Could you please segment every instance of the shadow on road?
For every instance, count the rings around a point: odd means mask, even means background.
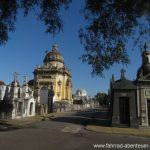
[[[111,122],[110,116],[110,112],[108,110],[98,109],[90,109],[88,110],[76,112],[73,114],[69,116],[63,116],[50,119],[53,121],[62,122],[64,122],[78,124],[85,125],[83,126],[89,125],[93,125],[106,126],[110,126]]]
[[[19,129],[21,128],[19,127],[9,124],[6,122],[2,120],[0,120],[0,131],[9,131]]]
[[[68,115],[59,116],[55,116],[47,118],[46,120],[48,119],[52,121],[61,122],[71,123],[75,124],[79,124],[84,126],[89,125],[107,126],[110,126],[111,122],[110,116],[110,112],[108,110],[102,109],[89,109],[87,110],[81,111],[77,111]],[[10,124],[6,121],[4,120],[0,120],[0,131],[8,131],[20,129],[30,127],[35,123],[31,123],[30,125],[24,125],[22,126]],[[42,120],[40,121],[45,121],[45,118]]]

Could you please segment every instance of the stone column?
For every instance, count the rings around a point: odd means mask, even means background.
[[[140,97],[141,111],[141,126],[144,127],[148,127],[148,123],[146,115],[146,101],[144,97],[144,88],[140,88]]]
[[[139,95],[140,97],[139,92],[139,86],[137,84],[137,111],[138,115],[137,113],[139,119],[140,116],[140,104]]]

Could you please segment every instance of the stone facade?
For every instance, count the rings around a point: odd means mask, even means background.
[[[114,78],[111,83],[112,101],[113,105],[112,106],[113,109],[112,114],[112,126],[124,126],[137,127],[138,125],[137,111],[136,96],[136,84],[132,81],[126,79],[123,72],[125,70],[121,70],[121,76],[120,80],[115,81]]]
[[[150,53],[147,49],[147,47],[145,44],[144,49],[144,50],[142,54],[142,64],[140,68],[138,69],[137,76],[137,96],[138,112],[138,116],[140,119],[140,127],[149,127],[150,125]]]
[[[124,70],[121,71],[121,76],[120,80],[115,81],[114,76],[112,77],[110,85],[110,95],[112,102],[112,125],[115,126],[120,126],[141,127],[150,127],[150,53],[147,49],[146,44],[142,53],[142,64],[140,68],[138,69],[137,74],[137,79],[134,81],[127,80],[124,75]]]
[[[76,92],[76,93],[73,98],[73,109],[76,110],[81,110],[92,107],[92,101],[91,97],[87,95],[87,93],[85,89],[78,89]]]
[[[34,85],[35,95],[37,106],[38,113],[40,109],[40,114],[44,114],[42,112],[48,113],[47,112],[48,108],[47,103],[48,105],[48,90],[52,87],[54,91],[54,96],[53,101],[58,103],[59,102],[65,102],[70,103],[72,100],[72,89],[71,74],[70,72],[65,65],[64,62],[63,58],[59,52],[58,49],[57,45],[55,44],[50,52],[47,53],[44,59],[44,64],[42,67],[38,66],[34,71]],[[40,106],[42,109],[46,109],[41,112]]]
[[[20,85],[17,79],[17,75],[15,72],[13,82],[9,85],[7,85],[5,91],[2,91],[5,93],[3,99],[1,99],[0,104],[1,109],[0,110],[0,118],[9,118],[13,119],[18,118],[22,118],[32,116],[36,115],[35,114],[35,102],[33,93],[34,91],[30,88],[29,87],[27,83],[27,77],[26,79],[23,85],[24,86],[20,86]]]

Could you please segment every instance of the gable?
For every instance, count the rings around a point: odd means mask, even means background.
[[[124,79],[117,80],[114,84],[113,82],[113,87],[111,88],[116,89],[125,89],[132,90],[136,89],[136,86],[133,81],[128,80],[124,78]]]

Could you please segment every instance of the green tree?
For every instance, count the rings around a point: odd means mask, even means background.
[[[15,23],[17,18],[17,14],[19,9],[23,9],[25,17],[26,16],[27,16],[30,10],[35,10],[35,16],[36,15],[38,20],[42,21],[46,26],[46,32],[51,34],[55,34],[63,30],[63,24],[61,19],[60,10],[63,6],[66,10],[67,9],[69,4],[72,1],[70,0],[0,0],[0,45],[3,44],[5,44],[9,37],[7,33],[15,31]],[[37,9],[38,11],[37,13],[36,11]]]
[[[150,41],[150,1],[148,0],[90,0],[86,0],[85,6],[82,11],[84,17],[87,22],[86,26],[80,29],[79,33],[81,41],[84,46],[85,50],[85,54],[81,57],[83,62],[87,63],[92,66],[92,73],[95,75],[102,75],[103,71],[110,68],[114,63],[118,63],[127,64],[130,62],[125,45],[126,45],[129,39],[133,39],[136,45],[143,46],[146,41]]]
[[[108,97],[106,93],[102,93],[100,92],[96,94],[94,98],[95,100],[99,102],[100,105],[107,105],[107,101]]]
[[[140,47],[144,45],[145,42],[150,41],[150,0],[84,0],[84,8],[80,11],[88,25],[82,27],[79,31],[79,37],[85,49],[85,53],[81,56],[81,60],[85,63],[92,66],[92,74],[102,76],[105,69],[109,69],[113,64],[118,63],[127,64],[130,62],[125,45],[126,45],[129,39],[133,39],[136,45]],[[0,45],[5,43],[8,39],[8,32],[15,31],[15,23],[17,16],[18,9],[24,9],[24,15],[27,16],[30,10],[39,10],[35,13],[38,19],[43,22],[46,26],[46,32],[54,35],[55,34],[60,32],[63,28],[63,22],[61,18],[60,10],[63,6],[66,10],[69,6],[71,0],[0,0]]]

